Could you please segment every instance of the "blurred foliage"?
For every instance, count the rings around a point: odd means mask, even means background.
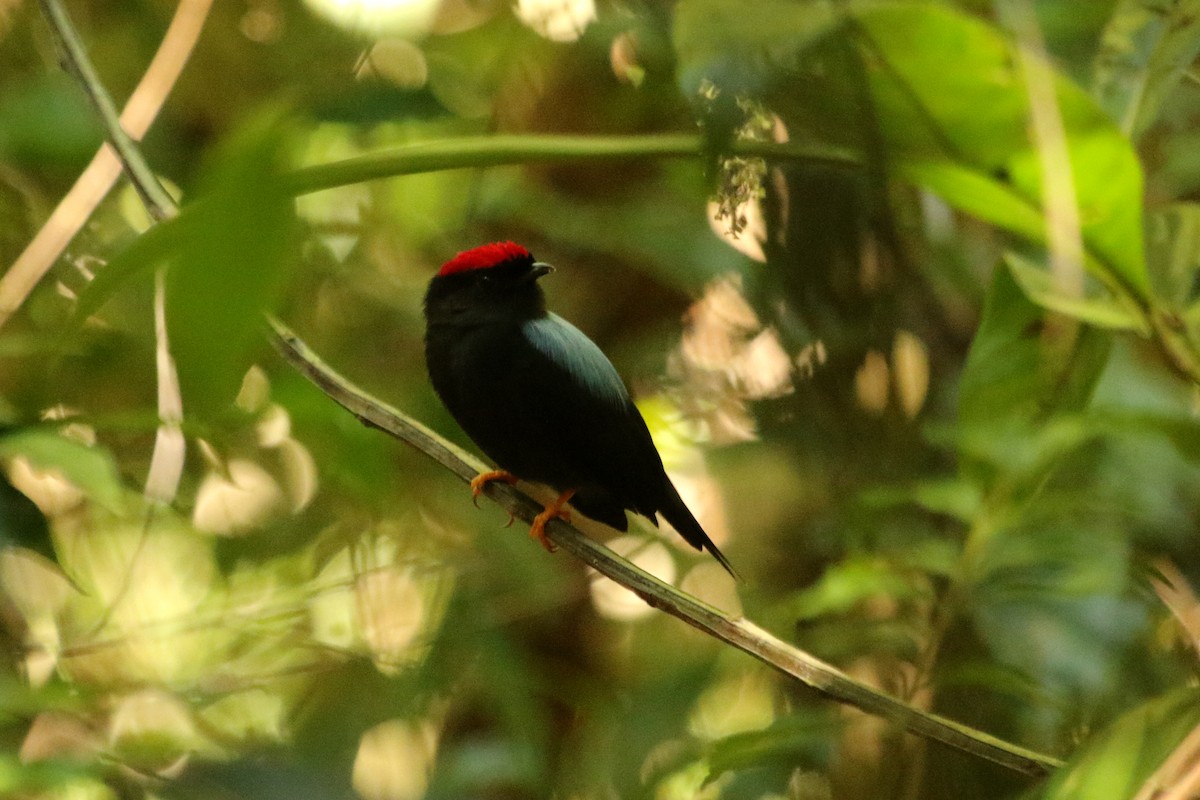
[[[1112,798],[1194,793],[1198,738],[1200,433],[1195,412],[1200,363],[1199,3],[1194,0],[968,0],[919,2],[443,0],[348,3],[216,2],[197,48],[142,148],[184,204],[180,217],[152,228],[129,186],[120,183],[0,332],[0,739],[0,794],[23,797],[604,798]],[[683,495],[747,580],[739,587],[673,537],[639,525],[613,547],[684,589],[752,619],[905,701],[1069,762],[1040,784],[839,708],[652,610],[564,557],[549,557],[415,453],[358,424],[275,358],[260,333],[260,312],[279,314],[346,376],[466,445],[424,379],[420,304],[427,278],[455,251],[495,239],[516,239],[561,270],[546,284],[552,306],[597,339],[632,385]],[[102,132],[81,92],[58,66],[36,3],[0,0],[0,264],[12,264],[100,144]],[[289,197],[287,172],[399,146],[496,133],[694,133],[704,143],[692,160],[634,158],[435,171]],[[106,85],[121,102],[140,78],[175,8],[163,2],[69,5]],[[182,389],[186,459],[178,497],[167,507],[142,496],[159,425],[153,275],[166,268],[166,323]],[[747,139],[850,151],[857,162],[729,157]]]

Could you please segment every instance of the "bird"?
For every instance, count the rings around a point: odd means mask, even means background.
[[[708,552],[736,579],[733,567],[698,522],[667,475],[647,425],[615,367],[596,344],[571,323],[549,311],[539,280],[555,269],[539,261],[522,245],[504,240],[462,251],[444,263],[429,283],[424,299],[426,369],[439,399],[468,436],[499,468],[479,474],[470,484],[475,498],[491,480],[514,483],[519,479],[548,485],[559,494],[533,520],[530,534],[549,550],[554,550],[544,531],[550,519],[571,517],[567,504],[584,515],[621,531],[628,530],[627,510],[644,516],[657,526],[660,513],[693,548]]]

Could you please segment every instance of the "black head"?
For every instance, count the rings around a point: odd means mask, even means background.
[[[519,321],[545,315],[545,300],[536,280],[554,270],[548,265],[537,262],[528,250],[512,242],[488,244],[460,253],[444,265],[430,282],[425,298],[425,314],[428,323],[471,325],[505,321]]]

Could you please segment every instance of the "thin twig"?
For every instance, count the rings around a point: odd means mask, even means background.
[[[114,104],[87,55],[82,42],[59,0],[40,0],[41,7],[60,52],[63,67],[78,78],[104,124],[113,147],[152,217],[159,221],[173,217],[177,212],[176,204],[163,188],[134,142],[122,126]]]
[[[34,288],[53,265],[112,187],[122,171],[122,166],[111,146],[105,143],[22,252],[0,279],[0,328],[20,308]],[[146,71],[130,96],[120,117],[121,125],[136,142],[147,133],[188,60],[211,7],[212,0],[181,0],[160,45]]]
[[[822,694],[889,721],[914,734],[933,740],[1031,776],[1040,776],[1062,765],[1059,760],[1006,742],[966,726],[910,706],[853,679],[832,666],[788,644],[745,619],[734,618],[661,581],[629,563],[567,523],[556,519],[547,528],[549,539],[602,574],[641,597],[645,602],[797,679]],[[418,422],[362,392],[327,366],[288,328],[272,320],[273,341],[281,356],[326,394],[364,423],[411,445],[467,483],[486,468],[484,464]],[[495,481],[485,486],[485,493],[507,511],[528,523],[543,508],[517,488]]]
[[[701,158],[705,152],[705,144],[700,134],[668,134],[604,136],[501,134],[458,138],[404,146],[339,161],[302,168],[287,176],[286,190],[298,195],[358,182],[394,176],[450,169],[537,163],[639,158]],[[828,145],[740,141],[731,144],[730,155],[755,156],[773,160],[801,160],[845,167],[857,166],[860,160],[851,150]]]

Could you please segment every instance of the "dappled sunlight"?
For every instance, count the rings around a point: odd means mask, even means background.
[[[115,693],[105,712],[86,725],[71,716],[43,714],[28,731],[21,753],[27,761],[108,751],[138,769],[171,777],[185,766],[189,754],[214,755],[232,743],[279,742],[287,737],[297,697],[293,691],[355,652],[362,652],[389,674],[420,660],[440,618],[446,591],[437,575],[418,578],[411,569],[391,565],[404,557],[390,536],[377,537],[374,550],[355,547],[341,551],[304,586],[280,579],[302,567],[302,560],[242,566],[222,581],[212,557],[211,542],[160,508],[149,527],[107,521],[104,534],[93,534],[78,521],[59,524],[60,560],[74,587],[41,557],[18,550],[0,550],[0,577],[9,601],[25,620],[29,664],[40,664],[41,679],[28,667],[29,679],[44,682],[47,668],[78,685]],[[356,767],[356,781],[402,781],[394,770],[381,778],[369,766]]]
[[[676,577],[677,570],[673,556],[664,544],[654,539],[638,535],[625,535],[607,542],[610,549],[666,583],[673,583]],[[612,581],[600,576],[594,576],[590,585],[590,596],[597,613],[607,619],[628,622],[644,619],[656,613],[645,601],[629,590]]]
[[[552,41],[565,43],[576,41],[597,16],[594,0],[517,0],[516,13],[518,19],[540,35]]]
[[[300,512],[311,502],[318,488],[318,474],[316,464],[307,448],[292,436],[290,415],[284,407],[269,400],[269,382],[261,369],[256,366],[247,371],[235,403],[240,410],[253,417],[253,436],[258,450],[255,459],[245,456],[233,457],[226,461],[211,443],[200,439],[200,450],[211,468],[197,489],[191,522],[199,530],[219,535],[234,536],[246,534],[286,515]]]
[[[283,487],[289,501],[292,514],[298,513],[305,509],[317,494],[319,472],[315,461],[310,451],[296,439],[288,437],[280,441],[276,447],[283,480]]]
[[[339,262],[346,260],[359,243],[364,213],[373,206],[372,194],[366,184],[357,183],[295,197],[294,204],[298,216],[312,226],[317,238]],[[338,161],[362,155],[362,148],[356,145],[343,126],[327,124],[314,127],[305,138],[303,150],[299,155],[300,163],[317,163]]]
[[[896,392],[901,408],[906,416],[911,419],[917,416],[924,404],[928,393],[930,378],[930,368],[928,352],[920,338],[908,331],[901,330],[897,332],[893,342],[892,362]]]
[[[264,469],[255,462],[244,459],[234,459],[224,464],[221,472],[214,470],[207,475],[197,491],[192,520],[198,530],[223,535],[236,535],[248,533],[260,527],[281,514],[286,506],[283,492],[277,481]]]
[[[40,466],[25,455],[17,455],[8,460],[7,471],[9,482],[36,504],[43,514],[49,517],[62,516],[80,507],[86,499],[85,491],[59,468]],[[44,458],[46,447],[54,448],[57,436],[87,448],[95,447],[97,441],[94,429],[88,424],[76,420],[59,426],[54,433],[49,435],[40,449]],[[75,419],[79,415],[76,411],[59,406],[42,411],[41,418],[46,421],[60,422]]]
[[[609,55],[611,68],[614,76],[623,82],[636,86],[640,85],[645,76],[645,68],[639,63],[638,44],[637,35],[629,30],[614,37],[611,43]]]
[[[253,688],[225,693],[196,711],[196,716],[206,730],[219,731],[227,741],[251,744],[269,743],[284,741],[288,731],[287,724],[289,709],[283,694],[276,687],[266,688]]]
[[[855,393],[859,407],[873,417],[882,415],[895,402],[906,418],[914,419],[924,406],[930,385],[930,367],[928,350],[920,338],[907,330],[899,330],[893,338],[890,358],[881,351],[873,349],[866,352],[855,374]]]
[[[428,79],[429,69],[425,56],[421,48],[409,40],[401,38],[385,38],[374,43],[362,56],[356,70],[356,77],[361,80],[370,77],[381,79],[397,87],[407,89],[416,89],[425,85]]]
[[[290,415],[284,407],[277,404],[273,404],[263,408],[258,422],[255,427],[258,446],[268,449],[279,447],[291,439],[291,426]]]
[[[254,365],[243,375],[242,381],[234,400],[234,405],[241,410],[249,414],[253,414],[261,411],[267,406],[270,396],[270,379],[261,367]]]
[[[668,375],[682,384],[681,405],[686,414],[704,423],[712,442],[719,444],[757,439],[756,425],[749,404],[754,401],[781,397],[794,392],[796,379],[809,376],[821,359],[813,353],[823,353],[823,345],[817,341],[792,357],[784,348],[778,332],[772,326],[765,326],[744,296],[740,275],[727,275],[716,279],[707,286],[702,297],[689,308],[681,344],[668,363]]]
[[[736,580],[718,563],[706,559],[694,564],[686,573],[678,585],[681,590],[709,605],[724,611],[732,616],[737,617],[744,614]]]
[[[713,282],[706,289],[701,299],[693,304],[686,315],[688,327],[681,346],[681,354],[690,363],[707,370],[726,369],[736,359],[738,342],[756,331],[760,326],[757,314],[743,295],[740,276],[729,276]]]
[[[718,548],[724,548],[729,542],[730,530],[725,511],[725,504],[720,485],[707,469],[700,452],[696,451],[689,463],[676,468],[668,467],[669,476],[679,492],[680,496]],[[667,537],[675,546],[685,551],[693,551],[679,536],[672,534]],[[666,520],[660,520],[660,531],[670,532],[672,527]]]
[[[888,404],[890,388],[890,368],[886,357],[877,350],[870,350],[865,355],[855,374],[855,386],[856,398],[860,407],[870,415],[882,415]]]
[[[228,639],[225,633],[211,628],[191,628],[190,621],[216,588],[217,574],[210,550],[186,525],[162,511],[150,530],[135,522],[111,522],[101,535],[83,526],[59,533],[61,563],[82,591],[71,596],[63,617],[63,654],[60,661],[63,672],[75,681],[97,685],[125,682],[143,682],[181,685],[197,680],[215,666],[214,656]]]
[[[433,723],[392,719],[381,723],[363,733],[355,756],[352,774],[353,788],[365,800],[418,800],[425,795],[437,750],[438,732]]]
[[[723,207],[719,200],[710,200],[707,205],[707,215],[711,229],[724,243],[756,262],[765,263],[767,259],[763,249],[763,243],[767,234],[759,197],[755,195],[738,203],[731,211]],[[738,220],[738,228],[736,234],[728,221],[731,215]]]
[[[247,39],[260,44],[272,44],[278,40],[283,31],[284,17],[274,3],[260,1],[247,3],[247,7],[239,22],[238,29]]]
[[[274,519],[301,512],[315,498],[316,461],[294,437],[289,412],[270,399],[270,382],[257,367],[246,374],[235,404],[246,424],[240,444],[276,465],[275,475],[245,457],[222,462],[214,446],[204,442],[199,450],[214,467],[195,490],[194,527],[167,508],[148,505],[132,494],[120,502],[107,496],[109,478],[94,431],[73,423],[65,434],[39,433],[44,448],[67,442],[70,449],[98,453],[91,472],[79,471],[85,490],[56,470],[39,469],[23,456],[9,459],[10,474],[50,515],[58,564],[23,548],[0,548],[0,578],[11,623],[18,620],[25,678],[35,687],[59,678],[108,698],[102,709],[84,719],[49,712],[39,715],[26,733],[20,753],[27,762],[107,752],[135,771],[177,777],[194,756],[214,757],[234,743],[280,742],[288,737],[299,689],[357,649],[389,672],[419,661],[425,650],[416,644],[432,636],[444,596],[431,580],[415,578],[410,569],[391,566],[403,557],[390,538],[372,555],[358,548],[333,559],[324,570],[296,583],[310,569],[305,558],[242,564],[228,572],[218,568],[213,538],[198,535],[200,530],[249,536]],[[339,635],[330,636],[329,614],[310,613],[342,607]]]
[[[440,5],[440,0],[305,0],[305,4],[315,12],[338,26],[357,33],[374,34],[387,34],[412,38],[418,38],[428,33],[432,27]]]
[[[775,682],[772,675],[764,668],[755,666],[734,671],[720,678],[702,694],[691,715],[689,726],[692,733],[701,739],[712,740],[769,727],[775,719]]]
[[[361,576],[356,587],[360,625],[365,643],[383,669],[388,669],[405,660],[406,651],[426,626],[427,611],[420,585],[413,578],[411,572],[394,569],[381,569]]]
[[[82,505],[85,499],[84,493],[64,475],[62,471],[54,468],[44,469],[34,466],[27,457],[17,456],[12,459],[8,468],[9,479],[14,486],[33,501],[45,515],[52,517],[60,516]]]
[[[75,590],[62,571],[47,558],[22,548],[6,547],[0,550],[0,586],[5,604],[10,604],[23,621],[24,627],[22,644],[25,649],[24,670],[26,677],[34,687],[44,685],[54,673],[61,646],[61,635],[58,624],[59,617]]]
[[[341,651],[362,653],[369,656],[380,670],[393,674],[402,667],[422,658],[444,610],[447,586],[442,573],[417,573],[412,566],[403,566],[397,539],[387,535],[368,536],[368,544],[346,547],[335,553],[316,577],[316,584],[325,588],[310,599],[309,610],[314,640]]]
[[[39,713],[32,721],[18,749],[18,757],[22,763],[31,763],[52,759],[79,760],[95,757],[103,751],[105,745],[101,733],[79,715],[65,711],[50,710]]]
[[[765,328],[746,344],[739,361],[735,362],[738,378],[745,393],[749,398],[756,399],[775,397],[792,389],[793,367],[792,360],[785,351],[777,331],[772,328]]]

